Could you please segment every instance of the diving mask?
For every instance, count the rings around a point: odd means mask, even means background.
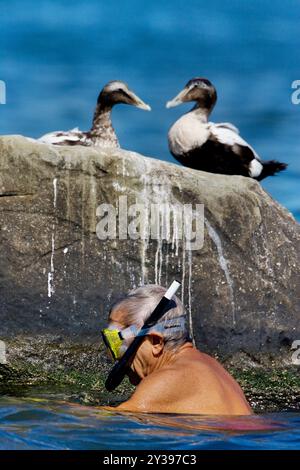
[[[122,356],[124,351],[122,351],[124,344],[124,338],[123,338],[120,330],[116,329],[108,328],[104,328],[101,332],[104,343],[107,349],[110,353],[113,359],[116,360],[120,359]]]
[[[133,325],[122,330],[112,326],[104,329],[101,332],[104,343],[114,360],[119,360],[127,350],[132,339],[133,339],[139,336],[145,336],[151,332],[161,332],[166,338],[171,333],[173,333],[184,330],[185,324],[185,314],[176,318],[160,322],[149,328],[140,329]]]

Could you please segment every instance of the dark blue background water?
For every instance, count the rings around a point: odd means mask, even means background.
[[[187,449],[191,451],[199,449],[234,449],[238,450],[267,449],[300,449],[300,413],[282,413],[231,419],[190,415],[149,415],[119,414],[98,410],[94,407],[82,407],[52,400],[16,399],[2,397],[0,401],[0,449],[57,449],[84,449],[88,450],[103,449],[125,449],[129,450],[144,449],[165,449],[174,450]]]
[[[300,5],[298,0],[230,0],[185,0],[149,1],[53,0],[0,0],[0,79],[7,83],[7,104],[0,107],[0,134],[19,133],[36,137],[48,131],[75,127],[89,128],[96,97],[104,83],[112,79],[123,79],[146,101],[152,104],[153,112],[148,113],[122,105],[114,110],[114,123],[123,147],[162,159],[173,161],[168,151],[166,136],[169,126],[188,106],[166,111],[164,103],[176,94],[190,78],[201,75],[210,78],[217,87],[220,99],[211,120],[230,121],[240,128],[242,134],[265,159],[275,158],[289,163],[289,170],[276,178],[270,178],[264,184],[268,191],[300,218],[299,178],[300,174],[300,144],[299,139],[300,107],[291,103],[291,83],[300,77],[299,58],[300,54],[299,39]]]

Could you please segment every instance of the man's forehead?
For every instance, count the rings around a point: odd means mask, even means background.
[[[109,315],[109,320],[110,322],[119,323],[122,325],[124,325],[125,313],[124,309],[117,308],[112,310]]]

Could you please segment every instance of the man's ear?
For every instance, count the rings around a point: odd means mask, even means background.
[[[158,333],[154,332],[156,333],[151,333],[149,336],[152,346],[153,355],[156,356],[160,355],[164,347],[164,340],[163,336],[159,333]]]

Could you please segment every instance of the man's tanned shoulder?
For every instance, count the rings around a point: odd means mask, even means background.
[[[143,412],[159,412],[178,399],[178,385],[180,387],[178,380],[178,372],[171,368],[165,368],[165,369],[157,371],[144,378],[137,387],[131,398],[117,407],[117,410]]]

